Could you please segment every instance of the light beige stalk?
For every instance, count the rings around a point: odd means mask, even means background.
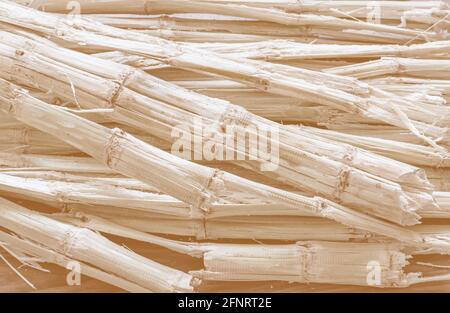
[[[189,275],[149,260],[113,243],[105,238],[87,229],[76,227],[56,221],[27,209],[7,200],[0,198],[0,225],[27,239],[38,243],[69,257],[88,263],[128,280],[149,290],[163,292],[186,291],[192,291],[196,281]]]

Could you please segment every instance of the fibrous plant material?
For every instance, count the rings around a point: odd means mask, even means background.
[[[76,147],[120,173],[133,177],[149,184],[190,205],[190,216],[205,217],[239,215],[242,208],[213,206],[217,203],[231,203],[235,201],[255,204],[255,198],[274,204],[282,204],[296,209],[304,210],[317,216],[332,219],[342,224],[399,240],[413,246],[421,246],[439,250],[443,253],[448,253],[449,244],[446,238],[428,237],[355,211],[318,197],[308,197],[256,183],[222,171],[195,164],[164,152],[133,137],[119,129],[111,130],[72,114],[63,109],[52,106],[32,97],[26,92],[9,83],[0,80],[0,84],[3,94],[0,98],[0,108],[6,112],[10,112],[14,117],[30,126],[45,131],[57,130],[55,136]],[[166,172],[163,177],[148,172],[142,173],[136,168],[136,164],[148,166],[147,168]],[[272,211],[273,206],[257,208],[261,213],[265,210]],[[90,135],[80,132],[74,133],[73,128],[86,130]],[[45,123],[39,117],[45,115],[52,125]]]
[[[115,172],[93,159],[85,157],[61,156],[38,155],[28,154],[6,153],[0,153],[0,167],[2,171],[7,170],[43,170],[67,172],[77,172],[87,174],[91,173],[92,174],[106,175],[108,174],[113,175]]]
[[[425,281],[440,291],[448,290],[450,243],[449,115],[450,79],[449,5],[439,1],[377,1],[205,0],[62,1],[0,0],[0,213],[0,248],[5,250],[0,259],[29,288],[41,288],[21,270],[23,266],[46,273],[46,263],[64,267],[77,262],[85,275],[130,292],[186,292],[230,286],[246,290],[246,283],[277,291],[288,283],[309,290],[329,283],[339,290],[370,290],[363,287],[396,287],[423,291]]]
[[[109,241],[105,238],[93,232],[83,228],[79,228],[55,221],[49,218],[28,210],[4,199],[0,199],[0,226],[9,229],[18,235],[31,241],[49,248],[69,257],[91,264],[115,274],[147,289],[160,292],[167,291],[192,291],[196,281],[189,275],[172,269],[142,257]]]
[[[222,76],[245,83],[268,92],[306,99],[314,97],[317,102],[351,112],[375,118],[394,125],[407,128],[427,142],[431,143],[426,137],[422,137],[417,130],[435,138],[443,136],[442,129],[423,125],[418,121],[406,121],[407,115],[401,113],[399,106],[405,105],[404,101],[400,99],[387,101],[391,94],[378,90],[374,90],[365,84],[339,76],[270,63],[226,56],[211,52],[207,54],[211,62],[205,62],[205,51],[196,49],[135,32],[115,28],[81,19],[75,24],[68,25],[65,19],[39,13],[13,5],[6,1],[0,4],[4,14],[0,16],[0,21],[24,27],[53,36],[66,41],[71,41],[105,49],[120,50],[134,54],[143,55],[184,69]],[[40,23],[44,18],[47,23]]]
[[[169,196],[162,194],[155,188],[132,179],[128,179],[112,177],[97,178],[88,176],[79,176],[54,172],[28,171],[12,171],[0,173],[0,193],[9,194],[14,197],[32,200],[65,210],[70,210],[80,205],[85,205],[92,208],[109,206],[112,214],[115,208],[117,213],[122,209],[167,215],[180,218],[190,218],[192,213],[190,207],[182,202]],[[311,211],[295,209],[285,204],[268,203],[250,195],[246,198],[248,204],[238,198],[230,203],[216,203],[211,206],[217,213],[211,212],[205,217],[208,219],[222,217],[254,216],[269,216],[276,213],[279,217],[310,216],[315,216]],[[418,212],[423,218],[432,218],[437,214],[443,217],[449,217],[448,193],[442,192],[433,194],[437,200],[438,209],[422,210]]]
[[[308,135],[300,130],[287,130],[282,126],[255,116],[240,108],[223,101],[214,100],[215,104],[211,105],[206,97],[194,94],[138,71],[104,61],[103,69],[98,66],[99,60],[78,54],[80,58],[86,59],[86,63],[76,62],[76,66],[85,70],[94,69],[87,64],[97,63],[94,73],[79,77],[80,72],[74,68],[72,74],[66,65],[48,61],[52,49],[38,42],[14,35],[2,33],[9,38],[9,44],[18,39],[19,49],[28,42],[38,55],[42,54],[42,63],[27,53],[19,55],[18,61],[13,61],[11,70],[4,73],[4,77],[22,84],[30,84],[29,75],[37,75],[33,82],[54,77],[51,81],[58,84],[61,96],[73,98],[72,86],[86,90],[77,94],[77,102],[99,106],[100,101],[107,107],[113,105],[118,121],[138,127],[169,141],[171,128],[183,125],[190,127],[196,115],[202,118],[209,124],[212,134],[208,137],[211,143],[222,142],[227,135],[223,130],[224,125],[230,125],[237,128],[250,126],[254,128],[279,130],[279,140],[276,144],[280,151],[280,168],[266,174],[279,178],[299,188],[322,194],[330,199],[340,201],[346,205],[355,206],[386,219],[405,225],[417,223],[418,216],[413,212],[417,207],[434,205],[432,199],[424,188],[427,184],[418,169],[392,160],[384,159],[381,163],[373,160],[380,156],[369,155],[364,151],[327,142],[318,137],[308,139]],[[388,216],[385,212],[381,212],[376,199],[369,193],[359,192],[363,185],[373,186],[381,184],[383,192],[390,198],[396,198],[390,211],[398,212],[398,216]],[[26,80],[20,79],[14,70],[14,62],[19,62],[18,66],[33,68],[40,67],[45,73],[45,77],[39,72],[27,72]],[[307,161],[313,167],[329,168],[330,176],[316,175],[302,164]],[[95,85],[106,93],[101,99],[93,100]],[[129,76],[131,72],[134,78],[126,80],[125,87],[102,77],[121,81]],[[16,49],[5,47],[9,58],[17,59]],[[397,170],[381,171],[377,169],[385,168],[387,161]],[[61,62],[63,55],[76,53],[60,49],[62,54],[55,58]],[[414,191],[402,191],[403,185],[418,189],[419,195]],[[248,163],[254,170],[259,170],[260,163]],[[151,80],[161,88],[155,93],[155,84],[146,85]],[[156,110],[164,112],[166,116],[155,114]],[[191,99],[189,108],[186,104],[187,99]],[[180,93],[178,97],[173,97],[174,92]],[[111,66],[116,66],[114,75]],[[299,139],[293,141],[293,134]],[[151,98],[156,97],[164,102]],[[73,77],[69,81],[66,76]],[[181,106],[181,110],[173,105]],[[19,75],[26,74],[21,71]]]
[[[411,36],[411,40],[415,36],[423,36],[433,39],[442,37],[435,33],[431,32],[424,32],[379,24],[374,24],[365,22],[342,19],[329,16],[319,16],[308,14],[298,14],[287,13],[279,10],[253,7],[242,5],[213,3],[206,1],[186,1],[182,0],[166,1],[159,1],[152,0],[144,2],[145,14],[165,12],[174,13],[190,13],[194,12],[199,13],[218,14],[234,16],[245,18],[257,19],[261,21],[272,22],[285,25],[298,26],[311,25],[318,26],[333,27],[339,29],[346,29],[376,31],[381,32],[385,34],[402,35],[406,37]],[[113,0],[110,4],[114,4]]]
[[[395,226],[343,207],[318,197],[310,198],[256,183],[222,171],[195,164],[164,152],[129,135],[119,129],[111,130],[97,124],[76,116],[62,109],[52,106],[30,96],[26,91],[19,89],[14,85],[0,80],[0,88],[2,92],[0,99],[0,108],[26,124],[46,132],[56,131],[54,135],[97,159],[118,172],[135,178],[156,187],[161,191],[191,205],[191,215],[216,214],[220,215],[222,210],[227,213],[227,208],[211,210],[210,205],[216,202],[228,203],[234,199],[254,197],[277,204],[284,204],[297,209],[306,210],[325,217],[335,218],[342,223],[360,228],[371,227],[371,223],[365,223],[366,218],[371,220],[382,233],[386,232],[387,236],[396,229],[401,230]],[[423,240],[405,231],[405,236],[414,241],[419,242]],[[148,172],[139,171],[139,167],[144,165],[152,171]],[[42,115],[46,115],[46,122],[41,119]],[[74,133],[73,129],[79,130]],[[159,174],[165,172],[163,176]]]
[[[361,244],[355,243],[299,242],[294,245],[226,244],[214,243],[189,243],[171,240],[147,234],[92,216],[79,215],[74,217],[66,216],[56,216],[56,218],[99,231],[159,245],[169,249],[203,259],[205,270],[192,272],[193,275],[209,280],[251,281],[268,280],[283,280],[291,282],[322,283],[361,285],[367,284],[367,275],[364,269],[374,259],[384,271],[382,277],[376,287],[403,287],[431,279],[440,280],[447,280],[448,276],[425,278],[418,273],[404,274],[403,267],[408,264],[407,259],[411,257],[403,253],[401,245],[389,243]],[[443,235],[441,230],[434,228],[423,228],[422,232]],[[339,270],[339,275],[331,275],[335,270]],[[349,271],[357,271],[349,275],[346,271],[347,266]],[[357,258],[359,266],[352,263]],[[232,267],[226,266],[231,263]]]
[[[34,256],[43,262],[56,264],[65,268],[74,260],[61,254],[29,240],[19,238],[19,237],[0,232],[0,240],[9,246],[13,246],[15,253],[19,251],[24,255],[19,260],[23,262],[24,265],[31,267],[29,262],[26,260]],[[103,281],[124,290],[131,292],[137,292],[144,293],[151,292],[151,290],[142,287],[136,284],[93,267],[86,264],[77,263],[80,264],[80,269],[84,275]]]

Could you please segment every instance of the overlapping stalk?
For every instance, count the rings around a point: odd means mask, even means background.
[[[284,204],[296,209],[306,210],[320,216],[332,219],[346,225],[416,244],[422,244],[425,239],[419,235],[402,228],[354,211],[318,197],[310,198],[249,181],[222,171],[209,168],[173,156],[134,138],[120,130],[111,130],[97,124],[76,116],[62,109],[54,107],[32,97],[24,91],[9,83],[0,80],[1,91],[0,102],[2,110],[11,113],[15,118],[28,125],[52,134],[102,162],[118,172],[135,178],[149,184],[170,195],[192,206],[192,216],[207,214],[212,212],[220,215],[220,210],[211,208],[210,204],[217,202],[228,203],[233,199],[240,196],[246,199],[250,196],[256,197],[269,203]],[[148,170],[144,172],[139,169],[144,165]],[[46,116],[45,122],[41,117]]]
[[[189,243],[171,240],[143,233],[91,215],[81,215],[72,216],[60,215],[54,217],[74,224],[103,232],[154,244],[185,254],[203,259],[205,269],[200,271],[192,271],[192,274],[205,280],[246,281],[276,280],[306,283],[325,283],[359,285],[367,285],[367,267],[374,263],[381,268],[379,281],[373,286],[380,287],[403,287],[427,281],[433,279],[437,281],[449,279],[448,275],[429,277],[421,277],[420,273],[404,273],[403,268],[408,264],[407,260],[409,256],[402,251],[403,247],[397,243],[372,243],[368,244],[323,242],[298,242],[292,245],[229,244],[211,243]],[[421,229],[425,233],[445,235],[437,227]],[[424,253],[418,249],[416,253]]]
[[[238,127],[253,126],[258,129],[275,129],[280,131],[280,167],[275,171],[265,173],[280,178],[296,187],[320,193],[331,199],[366,210],[373,214],[401,224],[415,224],[418,217],[413,211],[417,208],[434,206],[433,201],[427,193],[425,179],[417,168],[384,158],[381,163],[376,161],[379,157],[360,150],[326,142],[318,137],[308,139],[308,134],[300,130],[292,130],[250,114],[246,111],[221,100],[213,99],[198,95],[127,67],[94,58],[67,50],[46,45],[4,32],[2,36],[9,38],[8,43],[11,47],[4,46],[5,56],[11,66],[1,75],[6,78],[29,86],[33,81],[34,87],[48,88],[50,81],[58,86],[57,95],[73,100],[73,86],[77,88],[76,101],[88,107],[115,107],[114,116],[117,121],[131,125],[168,141],[172,140],[170,134],[172,129],[181,125],[191,126],[198,113],[219,134],[210,140],[223,140],[223,124]],[[389,199],[396,199],[391,207],[386,209],[390,212],[397,211],[398,215],[394,217],[391,213],[381,212],[375,195],[365,192],[360,192],[361,188],[382,190]],[[331,176],[318,175],[306,168],[306,164],[314,167],[327,168]],[[34,47],[30,55],[22,50],[27,43]],[[259,171],[259,163],[246,163],[254,169]],[[13,69],[17,66],[29,69],[17,72]],[[402,191],[403,186],[414,189],[411,191]],[[388,163],[392,164],[393,169],[385,170]],[[386,186],[379,188],[374,186],[380,184]],[[16,50],[25,53],[17,55]],[[80,72],[81,69],[92,73]],[[55,54],[55,49],[61,53]],[[64,60],[65,64],[57,62]],[[34,78],[30,82],[30,75]]]
[[[33,257],[43,262],[55,264],[60,266],[66,268],[75,262],[74,260],[52,250],[28,240],[22,239],[12,235],[0,232],[0,239],[1,241],[12,249],[16,255],[20,253],[24,256],[18,259],[26,266],[30,266],[30,262],[23,259]],[[147,293],[152,291],[127,280],[100,270],[96,268],[80,262],[77,262],[80,266],[80,271],[85,275],[93,278],[102,281],[126,291],[140,293]]]
[[[450,277],[444,265],[450,253],[450,187],[448,171],[448,107],[450,88],[447,66],[449,55],[449,6],[437,1],[327,1],[254,0],[80,1],[82,17],[70,9],[69,1],[0,0],[0,198],[0,245],[14,260],[7,265],[28,283],[13,263],[43,271],[46,262],[65,267],[76,260],[86,275],[131,292],[204,290],[199,280],[216,280],[214,286],[246,286],[239,281],[247,281],[261,289],[276,280],[277,289],[288,282],[345,285],[338,290],[348,290],[352,286],[407,287],[428,281],[442,291]],[[249,148],[262,137],[277,151],[276,161],[258,157],[256,149]],[[183,146],[181,151],[173,148],[179,143],[172,130],[182,130],[192,143],[202,141],[201,146]],[[205,147],[214,149],[221,145],[233,160],[222,160],[205,152]],[[234,137],[245,131],[247,144],[235,146]],[[370,281],[371,269],[380,269],[378,279]],[[277,131],[275,139],[259,129]],[[145,254],[146,259],[133,253],[127,247]],[[105,239],[100,232],[125,249]]]
[[[198,0],[195,2],[205,2],[209,3],[242,5],[254,7],[267,8],[276,8],[284,10],[288,12],[305,13],[320,13],[320,15],[333,15],[339,17],[343,17],[342,12],[350,11],[353,18],[366,18],[368,13],[373,7],[372,1],[334,1],[332,3],[314,0],[303,1],[300,5],[296,0],[253,1],[241,0]],[[404,12],[425,10],[422,13],[425,17],[427,13],[431,17],[430,10],[438,16],[444,11],[448,9],[448,5],[443,1],[385,1],[379,3],[380,8],[383,13],[381,18],[389,20],[399,20],[406,14]],[[139,0],[126,1],[116,0],[112,0],[97,2],[93,2],[86,0],[80,2],[85,9],[84,13],[108,13],[149,14],[148,7],[151,7],[151,1]],[[67,1],[48,0],[38,8],[50,12],[67,12]],[[16,0],[16,2],[26,5],[32,4],[30,0]]]
[[[208,1],[187,1],[183,0],[161,1],[150,0],[140,4],[144,4],[145,14],[154,13],[194,13],[220,14],[255,19],[262,21],[272,22],[284,25],[300,26],[309,25],[328,27],[339,29],[368,30],[382,32],[386,34],[411,36],[410,40],[416,36],[425,36],[431,38],[441,38],[438,34],[431,32],[422,32],[379,24],[375,24],[359,21],[341,19],[330,16],[320,16],[309,14],[294,14],[272,9],[251,7],[243,5],[212,3]],[[89,13],[89,7],[85,8]]]
[[[105,238],[89,230],[62,223],[26,209],[10,201],[0,198],[0,226],[6,228],[22,237],[55,251],[68,257],[88,263],[126,279],[146,289],[159,292],[169,292],[177,291],[182,292],[192,291],[196,282],[193,277],[180,271],[172,269],[147,259],[113,243]]]
[[[111,26],[127,29],[134,29],[150,35],[172,40],[186,42],[205,43],[212,42],[234,43],[239,42],[256,44],[268,40],[281,39],[292,40],[298,42],[308,43],[312,41],[316,44],[338,44],[349,45],[357,43],[376,43],[393,44],[408,41],[407,37],[397,35],[386,36],[382,33],[370,32],[349,32],[328,28],[324,25],[297,25],[291,26],[250,19],[199,14],[147,15],[97,15],[89,14],[89,18]]]
[[[74,27],[69,26],[66,19],[49,15],[15,5],[7,1],[1,1],[0,6],[5,14],[0,15],[0,21],[28,28],[65,40],[78,43],[82,42],[86,46],[100,47],[111,50],[120,50],[166,62],[173,66],[226,77],[246,83],[268,92],[296,97],[303,99],[313,96],[317,102],[378,119],[388,123],[414,131],[416,135],[420,136],[417,129],[434,138],[440,138],[445,130],[434,127],[427,127],[419,122],[407,122],[397,106],[407,105],[401,98],[387,101],[389,94],[368,88],[365,84],[347,78],[289,67],[282,65],[239,58],[226,57],[220,54],[208,53],[207,57],[210,62],[204,62],[206,57],[205,52],[168,41],[126,30],[122,30],[86,20],[80,19]],[[426,138],[421,138],[430,143]],[[39,22],[45,20],[45,23]],[[72,20],[70,24],[74,25]]]
[[[84,175],[80,176],[53,172],[44,172],[36,171],[19,171],[1,172],[0,177],[0,190],[3,194],[44,203],[53,207],[70,210],[78,205],[87,205],[93,207],[109,206],[113,209],[128,209],[153,213],[165,214],[177,217],[186,218],[192,217],[190,207],[176,199],[160,193],[156,188],[132,179],[112,177],[97,178]],[[266,203],[249,195],[246,199],[250,204],[243,204],[241,199],[236,199],[236,203],[218,204],[211,205],[212,211],[206,218],[238,216],[270,216],[270,214],[292,216],[310,216],[311,212],[297,209],[281,204]],[[448,193],[441,192],[435,194],[439,208],[433,209],[423,209],[418,212],[424,218],[434,217],[437,213],[442,217],[449,217]]]
[[[305,60],[337,59],[340,58],[353,62],[363,59],[369,58],[390,57],[410,57],[414,58],[421,57],[435,57],[444,56],[449,53],[450,45],[450,41],[435,41],[419,44],[407,45],[344,45],[322,44],[307,44],[283,40],[275,40],[262,42],[243,44],[197,44],[192,46],[206,49],[214,52],[221,53],[237,57],[242,57],[254,59],[261,59],[274,61]]]

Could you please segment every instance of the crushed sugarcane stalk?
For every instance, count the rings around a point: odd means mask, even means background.
[[[237,290],[313,290],[376,291],[369,287],[402,288],[406,291],[446,291],[449,285],[450,225],[449,123],[450,79],[450,7],[446,1],[190,0],[94,0],[66,1],[0,0],[0,221],[0,266],[25,290],[48,291],[45,276],[50,271],[76,263],[94,289],[137,292],[179,292]],[[87,291],[84,285],[64,291]],[[0,291],[10,291],[8,283]]]
[[[192,272],[193,274],[204,279],[221,280],[283,280],[301,282],[330,282],[340,284],[362,284],[358,280],[359,272],[345,275],[338,275],[312,274],[314,266],[322,266],[321,268],[345,267],[346,262],[339,258],[329,264],[322,264],[320,260],[323,252],[324,263],[327,258],[325,254],[345,255],[350,249],[353,253],[360,254],[362,267],[375,259],[378,263],[385,259],[389,265],[393,267],[399,266],[400,271],[394,281],[380,283],[378,287],[394,286],[400,288],[404,284],[414,284],[422,282],[419,272],[405,275],[401,272],[401,268],[407,264],[407,259],[411,257],[401,252],[402,248],[396,243],[368,243],[364,244],[352,243],[312,242],[305,243],[299,242],[293,245],[241,244],[243,245],[212,243],[187,243],[163,238],[143,233],[130,228],[121,226],[90,215],[62,216],[58,214],[55,218],[81,226],[107,233],[159,245],[174,251],[203,259],[205,270]],[[298,256],[297,260],[302,260],[302,266],[293,260],[299,245],[312,250],[303,252],[305,256]],[[423,228],[422,232],[442,235],[438,228]],[[269,265],[273,259],[283,261],[278,264],[276,269]],[[229,258],[235,267],[228,269],[226,266]],[[389,276],[395,276],[390,272],[393,268],[383,270]],[[386,249],[389,256],[382,256],[381,251]],[[393,259],[398,260],[400,264],[391,264]],[[368,257],[373,253],[381,253],[377,256]],[[346,257],[354,258],[351,254]],[[343,250],[338,252],[332,249]],[[365,259],[363,254],[368,254]],[[445,275],[442,279],[448,279]],[[400,261],[403,257],[404,263]],[[428,253],[422,251],[418,253]],[[288,256],[292,255],[292,259]]]
[[[252,194],[261,199],[275,203],[288,205],[300,209],[309,211],[324,217],[330,218],[349,226],[374,232],[391,237],[403,238],[407,241],[422,242],[422,238],[399,227],[336,204],[328,200],[317,197],[311,198],[288,192],[253,182],[225,172],[195,164],[164,152],[141,141],[118,129],[111,130],[72,114],[60,108],[52,106],[32,97],[25,91],[11,84],[3,83],[1,90],[4,91],[0,97],[0,107],[4,112],[8,112],[21,122],[45,132],[56,130],[55,136],[76,147],[120,173],[137,179],[156,187],[162,192],[169,194],[182,201],[192,205],[192,214],[209,214],[209,204],[218,199],[226,200],[229,192],[234,192],[231,199],[239,194]],[[144,164],[155,170],[151,172],[141,172],[138,168]],[[157,174],[164,171],[167,175],[161,176]],[[46,115],[46,121],[38,117]],[[51,124],[46,122],[52,120]],[[77,132],[72,131],[76,128]]]
[[[310,97],[315,94],[317,102],[382,120],[385,122],[409,129],[416,135],[432,145],[432,141],[419,133],[418,129],[433,137],[442,137],[442,131],[430,126],[426,127],[419,121],[406,121],[407,117],[397,106],[405,105],[402,99],[397,99],[393,105],[384,99],[390,95],[385,92],[381,92],[355,80],[349,82],[348,78],[291,67],[284,65],[231,57],[211,52],[207,57],[215,62],[203,63],[205,52],[169,41],[131,31],[110,27],[84,19],[79,19],[77,29],[67,24],[65,19],[15,5],[10,2],[1,2],[0,6],[5,14],[0,16],[0,21],[41,32],[48,35],[62,34],[59,38],[65,41],[83,43],[84,46],[91,45],[98,47],[103,43],[104,48],[128,52],[133,54],[144,55],[180,68],[208,73],[214,75],[219,75],[246,83],[268,92],[302,98]],[[37,18],[27,20],[27,16],[41,16],[47,23],[40,25]],[[318,90],[314,82],[322,86]],[[369,93],[373,93],[373,97],[367,98]]]
[[[192,291],[194,286],[198,283],[193,277],[180,271],[172,269],[147,259],[117,245],[94,232],[59,222],[29,210],[5,199],[0,198],[0,226],[9,229],[18,235],[45,246],[62,254],[96,266],[115,274],[147,289],[154,291]],[[110,259],[114,254],[114,262]]]

